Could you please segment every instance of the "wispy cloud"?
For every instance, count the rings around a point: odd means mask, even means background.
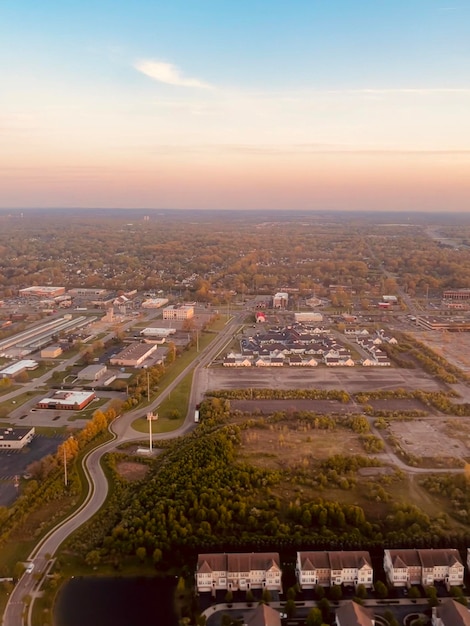
[[[144,60],[137,61],[134,65],[135,69],[156,81],[175,86],[208,89],[214,88],[211,85],[196,78],[186,77],[182,74],[178,67],[170,63],[154,60]]]

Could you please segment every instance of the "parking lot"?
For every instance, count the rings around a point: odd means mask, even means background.
[[[48,455],[56,452],[57,448],[64,439],[64,435],[57,434],[51,437],[35,436],[31,443],[22,450],[4,450],[0,451],[0,506],[6,506],[12,502],[17,496],[17,490],[14,486],[15,481],[15,477],[21,478],[25,473],[30,464]]]

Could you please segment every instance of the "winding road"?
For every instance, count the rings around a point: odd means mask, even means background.
[[[34,563],[33,573],[24,573],[16,585],[9,598],[3,617],[3,626],[30,626],[33,602],[42,584],[43,579],[53,565],[54,555],[64,540],[97,513],[104,503],[108,492],[108,483],[101,465],[101,460],[103,456],[125,442],[142,440],[145,436],[132,428],[133,421],[142,416],[142,408],[128,412],[118,418],[109,426],[113,438],[90,451],[81,461],[88,484],[88,495],[80,507],[42,538],[30,554],[28,561]],[[171,383],[145,411],[154,411],[182,381],[188,373],[194,370],[193,385],[187,414],[184,423],[177,429],[171,432],[155,434],[152,439],[171,439],[181,436],[194,428],[194,413],[196,404],[202,400],[205,386],[199,384],[199,375],[232,338],[235,328],[240,324],[245,312],[240,312],[237,316],[233,317],[213,342],[186,368]]]

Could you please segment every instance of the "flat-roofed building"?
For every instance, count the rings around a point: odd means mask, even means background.
[[[149,298],[145,300],[142,303],[141,307],[144,308],[160,308],[168,303],[168,299],[166,298]]]
[[[78,378],[83,380],[96,381],[105,375],[108,367],[104,364],[97,363],[99,364],[92,364],[79,371]]]
[[[73,288],[68,290],[68,294],[75,297],[76,296],[86,298],[90,298],[92,299],[98,297],[103,297],[109,293],[107,289],[97,288]]]
[[[288,303],[289,296],[288,293],[284,292],[277,292],[273,297],[272,304],[273,308],[281,308],[283,309],[287,307]]]
[[[443,316],[436,316],[418,315],[416,318],[416,325],[422,328],[433,331],[440,330],[444,330],[457,332],[470,331],[470,319],[464,318],[455,318]]]
[[[466,288],[461,289],[451,289],[443,291],[443,299],[448,300],[470,300],[470,289]]]
[[[163,319],[184,321],[190,319],[194,316],[194,305],[170,305],[163,310]]]
[[[295,322],[319,322],[323,321],[323,315],[318,312],[310,311],[312,312],[298,312],[294,314]]]
[[[54,298],[54,297],[63,295],[65,292],[65,287],[51,286],[33,286],[25,288],[19,290],[19,295],[22,296],[45,297]]]
[[[3,378],[15,377],[25,371],[29,370],[33,370],[37,368],[39,364],[35,361],[30,359],[24,359],[19,361],[8,366],[0,371],[0,377]]]
[[[47,397],[40,400],[37,406],[44,409],[69,410],[82,410],[96,398],[95,392],[70,391],[62,390],[54,393],[51,397]]]
[[[169,337],[171,335],[176,333],[176,329],[170,328],[149,327],[140,331],[140,335],[144,337],[165,338]]]
[[[49,358],[51,359],[56,358],[61,355],[63,351],[61,346],[57,345],[52,345],[46,347],[41,350],[40,354],[41,358]]]
[[[116,355],[110,358],[110,364],[114,365],[132,367],[137,367],[140,365],[158,349],[157,344],[137,343],[132,343]]]
[[[22,428],[16,427],[12,428],[0,429],[0,449],[4,449],[17,450],[21,449],[31,442],[35,434],[35,427]]]

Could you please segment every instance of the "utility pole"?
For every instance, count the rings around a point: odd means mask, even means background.
[[[63,458],[64,466],[64,483],[66,487],[68,486],[67,467],[66,449],[65,442],[64,443],[63,453],[64,459]]]

